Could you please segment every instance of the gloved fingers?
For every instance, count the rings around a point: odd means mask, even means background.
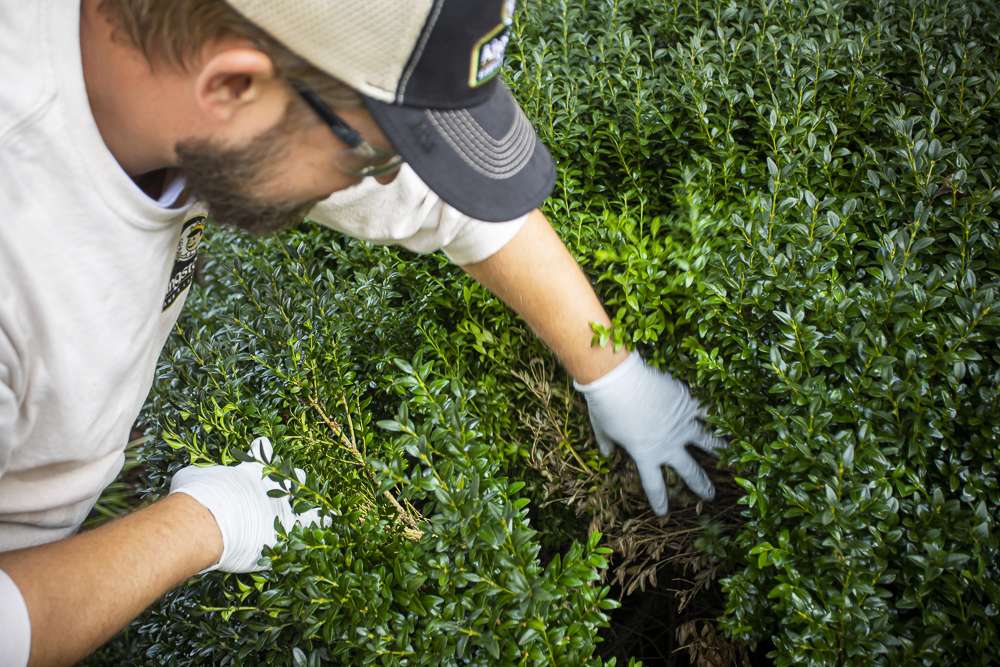
[[[652,509],[659,516],[665,516],[668,511],[668,497],[661,467],[657,464],[645,463],[641,464],[637,462],[637,466],[643,488]]]
[[[698,425],[694,437],[691,439],[691,443],[706,452],[711,454],[718,455],[718,451],[724,448],[726,445],[725,441],[709,432],[703,425]]]
[[[681,478],[692,492],[706,500],[714,499],[715,493],[714,486],[707,474],[686,451],[682,450],[673,454],[666,462]]]
[[[590,415],[590,421],[596,442],[597,442],[600,453],[606,457],[610,457],[614,450],[614,442],[599,426],[596,422],[592,413]]]
[[[306,526],[319,523],[319,516],[317,508],[298,514],[295,513],[292,507],[292,496],[289,495],[275,500],[281,503],[278,514],[281,522],[286,531],[291,530],[294,525],[298,523]],[[294,474],[298,484],[305,484],[307,476],[304,470],[300,468],[294,468]],[[291,480],[284,480],[280,486],[290,494],[293,486]]]
[[[595,427],[594,432],[595,438],[597,442],[600,453],[605,457],[610,457],[614,450],[614,444],[610,437]]]
[[[296,523],[297,523],[305,527],[316,526],[327,526],[331,523],[329,517],[322,517],[318,507],[296,515]]]
[[[297,487],[297,485],[303,485],[306,480],[306,474],[302,469],[296,468],[294,471],[294,479],[281,477],[277,479],[264,475],[264,484],[267,491],[275,489],[279,489],[291,494]]]
[[[304,470],[300,468],[295,468],[294,471],[295,478],[297,481],[298,485],[303,485],[306,481],[307,476]],[[286,479],[281,481],[277,486],[289,492],[293,490],[294,486],[291,480]]]
[[[258,437],[251,443],[249,452],[250,456],[260,462],[269,463],[273,455],[273,446],[269,439],[265,437]]]
[[[326,527],[330,525],[332,521],[328,516],[321,516],[319,508],[315,508],[296,514],[291,508],[291,504],[285,498],[285,502],[289,504],[279,513],[278,517],[285,531],[289,533],[295,525],[301,525],[304,527],[316,526],[321,527]]]

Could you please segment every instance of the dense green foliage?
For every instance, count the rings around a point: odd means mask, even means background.
[[[693,383],[714,406],[712,421],[732,438],[729,459],[745,492],[745,524],[729,549],[740,568],[726,581],[728,631],[751,640],[772,638],[778,664],[955,664],[983,664],[1000,653],[1000,489],[997,460],[1000,437],[1000,287],[998,141],[1000,137],[1000,10],[993,2],[628,2],[535,4],[518,87],[564,162],[563,187],[550,210],[582,257],[588,256],[615,317],[614,339],[637,345]]]
[[[171,472],[189,460],[228,462],[255,433],[272,436],[281,459],[275,474],[299,464],[313,475],[297,502],[322,505],[335,521],[324,531],[297,532],[272,555],[273,572],[250,577],[205,576],[175,594],[131,631],[158,661],[216,662],[251,653],[262,663],[300,660],[446,662],[519,662],[579,664],[591,657],[601,620],[603,552],[579,533],[571,512],[594,519],[619,554],[618,581],[653,585],[660,561],[690,570],[683,579],[735,641],[771,643],[776,664],[985,664],[1000,651],[1000,390],[1000,167],[1000,10],[989,0],[956,3],[908,0],[869,2],[531,1],[521,6],[509,81],[559,163],[559,183],[545,210],[608,304],[616,326],[595,336],[639,348],[652,362],[687,381],[711,408],[709,419],[731,442],[725,460],[737,480],[700,516],[675,483],[671,519],[647,522],[623,457],[605,464],[589,445],[585,411],[531,334],[502,305],[441,260],[368,247],[311,229],[256,244],[224,234],[212,238],[205,283],[193,293],[147,412],[148,427],[177,449],[143,446],[149,491],[162,491]],[[715,634],[708,647],[681,631],[695,658],[729,660],[740,653]],[[724,575],[725,605],[712,608],[713,580]]]
[[[145,454],[152,485],[161,486],[180,463],[234,462],[254,434],[268,434],[275,445],[275,459],[266,469],[276,478],[289,481],[295,504],[319,508],[329,526],[295,531],[269,556],[272,568],[255,576],[203,576],[172,596],[140,626],[139,633],[152,641],[148,657],[171,664],[225,663],[458,664],[504,660],[521,664],[589,664],[609,600],[599,581],[608,550],[597,546],[597,534],[542,563],[537,533],[529,526],[523,485],[503,476],[495,447],[480,433],[469,406],[477,397],[456,378],[440,376],[430,361],[391,362],[395,354],[411,354],[418,314],[432,306],[438,290],[406,295],[404,285],[420,268],[395,267],[391,255],[355,244],[342,247],[333,235],[313,232],[260,242],[220,235],[211,251],[225,251],[225,261],[206,267],[210,287],[192,298],[190,318],[164,361],[150,411],[170,448],[150,447]],[[292,483],[294,466],[308,470],[306,484]],[[393,416],[375,426],[371,415]]]

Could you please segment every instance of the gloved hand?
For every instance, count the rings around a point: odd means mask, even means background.
[[[241,463],[235,466],[186,467],[177,472],[172,479],[170,493],[186,493],[208,509],[217,521],[223,540],[223,550],[219,563],[203,571],[207,572],[217,569],[227,572],[251,572],[263,569],[257,563],[265,546],[273,546],[276,541],[274,521],[277,517],[285,529],[290,530],[297,522],[307,526],[318,522],[318,510],[311,510],[300,515],[293,514],[289,497],[273,498],[267,495],[269,490],[281,488],[278,483],[263,476],[263,464],[255,461]],[[269,439],[261,437],[252,442],[249,454],[258,461],[271,458],[273,449]],[[303,470],[295,469],[300,482],[306,481]]]
[[[710,434],[700,422],[703,411],[684,385],[667,374],[646,365],[637,353],[632,353],[627,360],[604,376],[587,385],[573,384],[586,397],[591,422],[601,453],[610,457],[615,442],[622,446],[635,461],[645,493],[654,512],[662,517],[668,510],[668,499],[661,466],[667,465],[674,469],[692,491],[705,499],[713,499],[715,490],[707,475],[687,451],[685,446],[691,444],[711,453],[724,445],[720,439]]]

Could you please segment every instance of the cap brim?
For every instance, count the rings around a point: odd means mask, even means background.
[[[490,222],[504,222],[518,218],[536,208],[547,198],[555,183],[555,168],[551,157],[506,86],[500,81],[495,81],[492,93],[484,103],[464,109],[425,109],[389,104],[364,97],[365,104],[382,130],[402,157],[435,194],[457,210],[475,219]]]

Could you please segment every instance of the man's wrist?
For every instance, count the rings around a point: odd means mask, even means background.
[[[572,373],[575,386],[579,389],[584,386],[590,385],[599,380],[618,368],[630,357],[630,353],[624,349],[614,351],[613,346],[610,344],[604,347],[594,347],[590,349],[590,354],[579,362],[576,372]]]
[[[615,366],[606,372],[589,382],[585,383],[574,380],[574,388],[578,391],[585,393],[596,391],[616,382],[618,377],[630,372],[631,367],[635,366],[642,363],[640,355],[636,352],[629,353],[625,352],[620,358]]]
[[[191,538],[190,542],[194,548],[191,554],[192,572],[201,572],[217,564],[221,558],[224,546],[222,534],[216,519],[208,509],[192,496],[183,492],[176,492],[169,495],[160,502],[169,505],[172,512],[176,512],[185,525],[189,527]]]

